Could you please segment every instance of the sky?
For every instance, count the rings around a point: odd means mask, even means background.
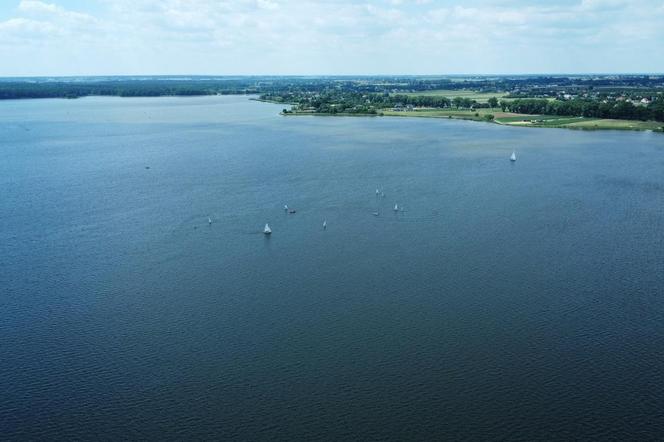
[[[480,0],[469,2],[442,0],[329,0],[311,1],[277,0],[0,0],[0,76],[121,75],[290,75],[471,74],[608,73],[664,73],[664,0],[562,0],[558,1]]]

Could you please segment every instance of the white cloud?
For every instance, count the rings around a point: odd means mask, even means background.
[[[18,7],[18,11],[27,15],[47,17],[63,20],[70,22],[93,22],[94,18],[87,14],[73,11],[69,11],[57,5],[36,0],[21,0]]]
[[[46,36],[55,32],[58,29],[50,23],[22,18],[13,18],[0,23],[0,35],[11,36],[20,36],[24,34],[29,34],[42,35]]]
[[[622,8],[629,4],[629,2],[625,0],[582,0],[579,8],[580,10],[593,11],[601,10],[606,11],[608,10]]]
[[[271,10],[275,10],[279,8],[279,6],[276,2],[268,0],[257,0],[257,4],[259,8]]]
[[[471,72],[475,69],[493,72],[571,71],[580,66],[573,58],[582,57],[584,63],[596,63],[598,70],[620,70],[622,63],[633,63],[626,70],[651,70],[650,65],[664,71],[664,61],[644,55],[663,43],[664,6],[660,0],[580,0],[570,6],[557,3],[540,4],[523,0],[486,0],[467,5],[450,2],[384,0],[324,0],[313,2],[288,0],[97,0],[95,12],[85,13],[64,8],[56,1],[21,0],[8,19],[0,22],[0,55],[6,60],[0,68],[0,75],[27,71],[38,55],[54,61],[50,73],[68,73],[62,59],[81,58],[76,73],[432,73]],[[615,60],[613,50],[633,51],[633,60]],[[570,56],[562,59],[553,55],[566,53]]]
[[[34,0],[22,0],[19,4],[18,8],[20,12],[35,13],[56,13],[63,10],[56,5]]]

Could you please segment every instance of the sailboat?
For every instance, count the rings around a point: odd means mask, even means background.
[[[393,211],[394,210],[396,213],[399,209],[398,204],[395,204],[394,207]]]
[[[211,226],[212,222],[212,221],[210,217],[208,217],[208,222]]]
[[[284,209],[287,213],[288,209],[288,205],[286,205],[288,204],[284,205]]]
[[[266,223],[263,232],[264,234],[269,235],[273,232],[272,231],[268,224],[269,223]]]
[[[327,224],[326,220],[324,220],[323,225],[323,229],[325,230],[327,226]]]
[[[375,191],[376,195],[379,195],[380,193],[379,189],[377,188]]]
[[[515,162],[517,158],[516,159],[516,155],[515,151],[513,151],[510,157],[510,161]]]

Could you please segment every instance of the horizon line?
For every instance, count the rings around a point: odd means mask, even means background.
[[[60,79],[83,78],[106,78],[110,77],[123,78],[186,77],[203,77],[218,78],[231,77],[258,78],[262,77],[285,78],[333,78],[344,77],[349,78],[404,77],[498,77],[521,76],[547,76],[554,77],[602,75],[607,76],[642,76],[647,75],[664,76],[664,72],[596,72],[534,73],[523,72],[525,73],[473,73],[433,74],[339,74],[90,74],[70,75],[66,74],[60,75],[0,75],[0,81],[6,79]]]

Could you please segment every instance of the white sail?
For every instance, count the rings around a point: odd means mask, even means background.
[[[212,221],[210,217],[208,217],[208,223],[211,224],[212,224]]]
[[[284,210],[287,211],[288,211],[288,205],[284,205]]]
[[[515,160],[516,162],[516,155],[515,151],[513,151],[510,157],[510,160],[514,162]]]
[[[394,209],[394,211],[398,211],[399,209],[398,204],[395,204]]]
[[[378,195],[380,192],[378,188],[375,190],[376,195]]]
[[[266,222],[263,233],[266,234],[271,234],[272,232],[272,231],[268,224]]]
[[[326,219],[325,221],[324,219],[323,225],[323,229],[326,229],[327,225]]]

